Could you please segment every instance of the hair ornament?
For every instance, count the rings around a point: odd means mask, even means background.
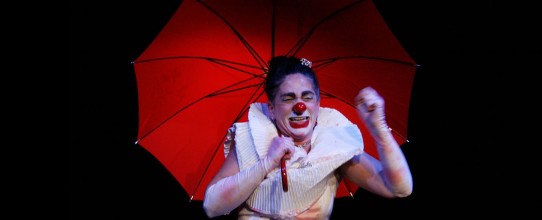
[[[310,68],[312,67],[312,62],[305,58],[301,58],[300,60],[301,64]]]

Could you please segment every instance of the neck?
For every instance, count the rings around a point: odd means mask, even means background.
[[[306,147],[312,145],[310,144],[311,140],[310,139],[312,138],[309,138],[309,140],[303,143],[304,142],[298,142],[294,141],[294,145],[297,147],[305,148]],[[275,124],[275,128],[277,129],[278,135],[279,136],[283,136],[282,132],[280,130],[276,125],[276,122]]]
[[[310,141],[308,141],[304,143],[294,143],[295,146],[298,147],[304,148],[308,146],[309,144],[310,146]]]

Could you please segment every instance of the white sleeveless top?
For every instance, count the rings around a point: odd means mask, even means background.
[[[354,156],[363,153],[363,141],[359,128],[338,111],[330,108],[320,107],[318,118],[318,124],[315,128],[311,140],[311,151],[307,154],[305,150],[297,147],[291,159],[286,162],[288,181],[288,192],[283,192],[280,168],[276,168],[269,172],[266,177],[245,203],[239,213],[239,219],[329,219],[339,180],[335,170]],[[228,132],[228,139],[235,138],[236,152],[240,170],[247,169],[266,156],[271,140],[278,135],[277,131],[268,114],[267,103],[253,103],[249,108],[248,122],[235,123]],[[224,147],[226,157],[229,152],[231,142],[227,141]]]

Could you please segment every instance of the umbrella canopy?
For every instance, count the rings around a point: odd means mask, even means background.
[[[172,17],[153,41],[133,63],[137,81],[139,109],[138,144],[146,149],[168,169],[193,199],[202,200],[206,186],[224,161],[223,144],[228,129],[233,123],[247,120],[247,111],[251,102],[268,102],[262,89],[268,62],[275,55],[290,55],[306,58],[313,62],[313,68],[319,78],[322,96],[321,105],[338,109],[361,129],[367,153],[377,157],[373,141],[357,114],[353,101],[359,90],[367,85],[374,88],[386,99],[386,114],[388,123],[399,143],[403,144],[406,140],[410,96],[416,64],[391,32],[371,0],[342,0],[328,1],[306,0],[232,0],[228,1],[210,0],[184,0]],[[343,180],[337,192],[337,197],[352,195],[358,187]]]

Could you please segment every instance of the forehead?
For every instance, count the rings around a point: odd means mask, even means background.
[[[279,87],[279,90],[283,92],[288,92],[313,90],[313,84],[312,80],[308,77],[298,73],[296,74],[292,74],[285,77],[284,80]]]

